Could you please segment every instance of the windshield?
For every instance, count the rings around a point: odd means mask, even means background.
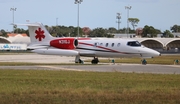
[[[142,45],[137,41],[130,41],[132,42],[128,42],[127,45],[130,46],[136,47],[140,47]]]

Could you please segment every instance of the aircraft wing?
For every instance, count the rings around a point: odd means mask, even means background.
[[[81,56],[94,57],[96,55],[95,52],[79,52],[80,57]]]
[[[27,46],[27,49],[35,49],[46,48],[50,47],[47,45],[35,44]]]

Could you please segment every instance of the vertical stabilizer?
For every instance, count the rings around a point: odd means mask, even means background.
[[[30,38],[31,44],[27,47],[30,49],[40,48],[45,47],[49,47],[50,45],[50,41],[55,38],[53,37],[52,37],[48,31],[46,30],[45,25],[44,27],[42,23],[29,23],[27,24],[13,24],[13,25],[28,26]]]
[[[46,29],[43,25],[44,24],[39,23],[35,23],[33,24],[27,24],[29,31],[29,32],[31,43],[37,43],[35,44],[40,43],[44,43],[48,42],[53,38]]]

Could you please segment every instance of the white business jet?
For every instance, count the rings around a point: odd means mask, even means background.
[[[161,55],[160,54],[160,53],[156,51],[146,47],[142,45],[137,41],[132,39],[128,39],[116,38],[118,39],[112,38],[80,38],[66,37],[62,38],[52,37],[43,25],[44,24],[38,23],[30,23],[26,24],[15,24],[18,25],[23,25],[28,26],[31,43],[28,47],[28,48],[33,50],[31,51],[40,54],[52,55],[71,56],[75,56],[75,62],[77,63],[81,62],[80,56],[93,57],[92,64],[97,64],[99,61],[97,57],[135,57],[150,58]]]

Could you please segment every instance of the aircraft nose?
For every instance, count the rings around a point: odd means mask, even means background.
[[[151,58],[154,57],[161,56],[161,53],[157,51],[152,49],[146,48],[146,50],[140,55],[143,57],[147,57]]]
[[[152,55],[155,56],[161,56],[161,53],[155,50],[152,50]]]

